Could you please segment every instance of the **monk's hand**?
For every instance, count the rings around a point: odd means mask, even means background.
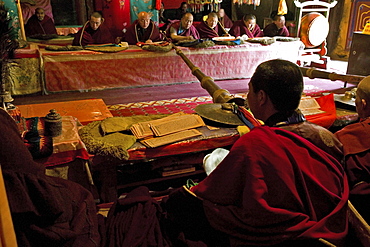
[[[153,43],[153,41],[149,39],[150,40],[148,40],[144,43]]]
[[[188,41],[189,40],[193,40],[194,39],[193,36],[187,36]]]
[[[115,42],[115,44],[119,44],[121,42],[122,38],[123,37],[116,37]]]
[[[226,33],[221,36],[225,37],[230,37],[231,35],[227,33]]]

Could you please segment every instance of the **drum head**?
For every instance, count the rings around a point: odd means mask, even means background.
[[[303,16],[301,22],[301,26],[300,37],[306,48],[312,48],[318,46],[325,41],[329,31],[329,23],[327,18],[321,14],[316,12],[312,12]]]

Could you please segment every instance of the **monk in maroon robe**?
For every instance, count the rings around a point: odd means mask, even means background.
[[[216,13],[212,12],[207,15],[207,19],[206,21],[202,21],[197,27],[197,30],[200,36],[200,38],[205,39],[209,39],[226,35],[228,34],[223,30],[218,21],[218,18]]]
[[[167,36],[176,42],[178,41],[189,40],[189,41],[200,38],[199,34],[195,27],[191,24],[193,24],[193,15],[190,13],[185,13],[181,19],[182,20],[172,23],[169,29],[169,33],[168,31]]]
[[[349,125],[337,132],[335,134],[342,143],[344,150],[346,169],[348,176],[350,187],[350,200],[355,207],[368,223],[370,223],[370,214],[369,210],[370,202],[370,77],[365,77],[359,84],[357,88],[356,99],[356,109],[360,118],[360,122]]]
[[[263,30],[264,35],[269,37],[280,36],[285,36],[285,37],[289,36],[289,32],[286,26],[285,25],[285,17],[282,15],[275,15],[273,19],[273,22],[267,25]]]
[[[139,42],[149,43],[163,40],[163,37],[158,28],[154,23],[155,22],[151,21],[149,13],[145,12],[140,12],[138,15],[138,19],[129,27],[128,28],[124,36],[123,40],[129,43],[127,44],[133,45],[137,44]]]
[[[219,9],[218,14],[217,12],[219,21],[224,28],[231,28],[233,26],[233,22],[225,13],[224,9],[220,8],[222,9]]]
[[[54,34],[57,35],[57,32],[53,21],[49,16],[45,15],[44,9],[40,8],[37,8],[34,15],[30,17],[25,26],[26,36],[29,37],[34,37],[42,35],[50,35]]]
[[[261,37],[265,36],[256,22],[256,18],[255,16],[251,14],[246,14],[248,15],[244,15],[243,19],[235,22],[229,31],[229,34],[235,37],[239,37],[243,35],[247,35],[250,38]]]
[[[343,246],[347,232],[347,202],[349,192],[347,178],[343,167],[336,159],[305,139],[290,131],[270,126],[259,126],[244,135],[234,144],[229,153],[215,169],[205,179],[195,186],[186,186],[173,192],[169,197],[165,205],[171,222],[172,235],[183,241],[202,242],[209,246],[321,246],[324,241]],[[295,112],[299,104],[303,88],[303,79],[301,71],[296,64],[283,60],[270,60],[259,65],[249,83],[248,104],[255,117],[267,123],[277,113],[288,116]]]
[[[17,239],[18,246],[80,246],[93,247],[100,246],[100,236],[99,236],[95,202],[91,193],[80,185],[71,181],[55,177],[45,176],[45,167],[41,164],[34,162],[33,158],[24,143],[14,120],[7,112],[0,108],[0,151],[0,162],[14,227]]]
[[[108,28],[103,24],[104,20],[99,12],[95,12],[90,16],[90,20],[83,27],[83,28],[78,31],[75,36],[72,44],[75,46],[83,46],[95,44],[103,44],[114,43],[115,41]]]

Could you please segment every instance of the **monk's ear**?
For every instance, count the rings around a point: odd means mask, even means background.
[[[370,106],[370,105],[366,103],[369,103],[365,100],[367,99],[361,99],[361,105],[364,110],[370,110],[370,109],[368,109]]]
[[[105,20],[105,18],[101,18],[101,25]]]
[[[257,94],[257,98],[260,105],[264,105],[267,101],[268,100],[268,96],[264,90],[259,90],[259,92]]]

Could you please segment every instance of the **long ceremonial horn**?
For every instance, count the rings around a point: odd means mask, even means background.
[[[230,34],[228,32],[224,27],[220,21],[218,21],[218,23],[224,32],[226,34]]]
[[[204,88],[212,97],[214,103],[236,103],[237,105],[244,106],[245,102],[245,100],[241,98],[236,98],[230,94],[228,90],[224,89],[222,89],[216,84],[215,83],[213,78],[209,76],[206,76],[200,69],[200,68],[195,66],[184,54],[181,49],[180,49],[173,44],[172,44],[174,49],[175,49],[177,55],[179,55],[191,70],[193,75],[197,77],[201,84],[202,88]]]
[[[365,78],[365,76],[353,75],[348,75],[338,74],[334,72],[329,72],[321,70],[318,70],[314,68],[308,68],[300,67],[300,69],[303,75],[310,78],[311,79],[316,78],[329,79],[333,81],[338,80],[345,82],[344,87],[346,87],[347,83],[353,83],[358,84],[361,80]]]

